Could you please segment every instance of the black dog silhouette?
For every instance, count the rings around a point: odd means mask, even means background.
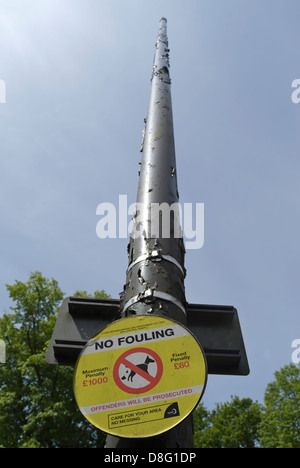
[[[149,364],[154,362],[156,361],[152,359],[148,356],[147,355],[145,362],[137,365],[136,366],[145,372],[149,374],[148,369]],[[132,370],[131,371],[128,376],[125,375],[120,379],[125,380],[127,376],[127,380],[133,382],[133,378],[136,374],[136,372]],[[128,371],[125,372],[128,373]]]

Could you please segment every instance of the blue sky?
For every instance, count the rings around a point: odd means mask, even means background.
[[[291,362],[292,341],[300,338],[299,247],[299,181],[300,105],[292,102],[292,81],[300,77],[299,21],[300,7],[298,0],[153,0],[149,2],[138,0],[0,0],[0,78],[6,83],[6,103],[0,103],[0,314],[8,312],[10,304],[4,284],[27,280],[31,271],[40,270],[45,276],[57,279],[66,296],[78,289],[92,291],[103,288],[116,299],[123,287],[127,262],[127,239],[99,239],[96,235],[96,207],[103,202],[118,203],[119,194],[127,194],[129,204],[134,202],[137,190],[143,120],[147,113],[154,48],[160,17],[167,17],[170,54],[177,167],[180,202],[205,204],[205,242],[202,249],[186,251],[187,276],[185,284],[187,301],[196,303],[234,305],[238,310],[251,370],[249,377],[210,376],[203,401],[209,408],[235,394],[261,401],[267,384],[273,379],[273,373]]]

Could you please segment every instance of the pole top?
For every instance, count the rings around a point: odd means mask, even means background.
[[[164,21],[167,22],[167,19],[164,17],[162,17],[160,21]]]

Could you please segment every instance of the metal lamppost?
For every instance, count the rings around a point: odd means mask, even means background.
[[[185,274],[184,261],[185,251],[182,238],[176,168],[169,65],[169,51],[166,27],[167,20],[163,17],[160,21],[153,66],[149,107],[144,130],[142,148],[142,158],[133,227],[128,248],[128,265],[124,289],[119,300],[113,299],[70,297],[65,298],[59,312],[46,357],[46,363],[54,365],[76,365],[75,374],[79,362],[79,358],[90,343],[96,347],[102,345],[91,339],[119,319],[123,323],[131,317],[156,317],[160,320],[167,319],[192,334],[199,342],[204,353],[208,374],[237,375],[248,375],[249,367],[237,312],[234,306],[193,304],[186,302],[184,283]],[[178,424],[165,432],[157,431],[150,437],[139,437],[140,433],[134,438],[119,437],[115,435],[107,435],[106,448],[193,448],[193,439],[191,415],[190,414]],[[100,383],[102,378],[85,381],[81,375],[80,385]],[[119,383],[116,368],[117,361],[114,366],[114,372],[109,378]],[[120,412],[118,419],[110,423],[126,422]],[[122,402],[112,402],[107,408],[126,404]],[[114,341],[108,340],[107,345],[111,346]],[[97,411],[95,406],[88,411]],[[119,343],[121,344],[125,338],[121,337]],[[87,373],[87,369],[80,372]]]
[[[181,234],[175,153],[171,92],[171,82],[169,68],[169,53],[167,33],[167,20],[161,17],[156,44],[152,75],[149,107],[143,134],[142,157],[137,197],[136,211],[128,251],[129,262],[124,290],[120,306],[122,316],[155,314],[168,317],[186,325],[186,303],[184,287],[184,255],[185,251]],[[154,439],[142,439],[138,441],[130,439],[121,439],[108,435],[106,447],[193,447],[192,425],[189,418],[178,426]]]

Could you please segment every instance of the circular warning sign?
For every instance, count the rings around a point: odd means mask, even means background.
[[[80,410],[91,423],[105,432],[121,437],[138,438],[154,436],[169,430],[190,414],[199,402],[205,388],[207,377],[207,369],[205,356],[197,340],[187,328],[178,323],[162,317],[148,315],[125,318],[112,323],[102,330],[85,345],[78,359],[74,374],[74,391],[76,400]]]

